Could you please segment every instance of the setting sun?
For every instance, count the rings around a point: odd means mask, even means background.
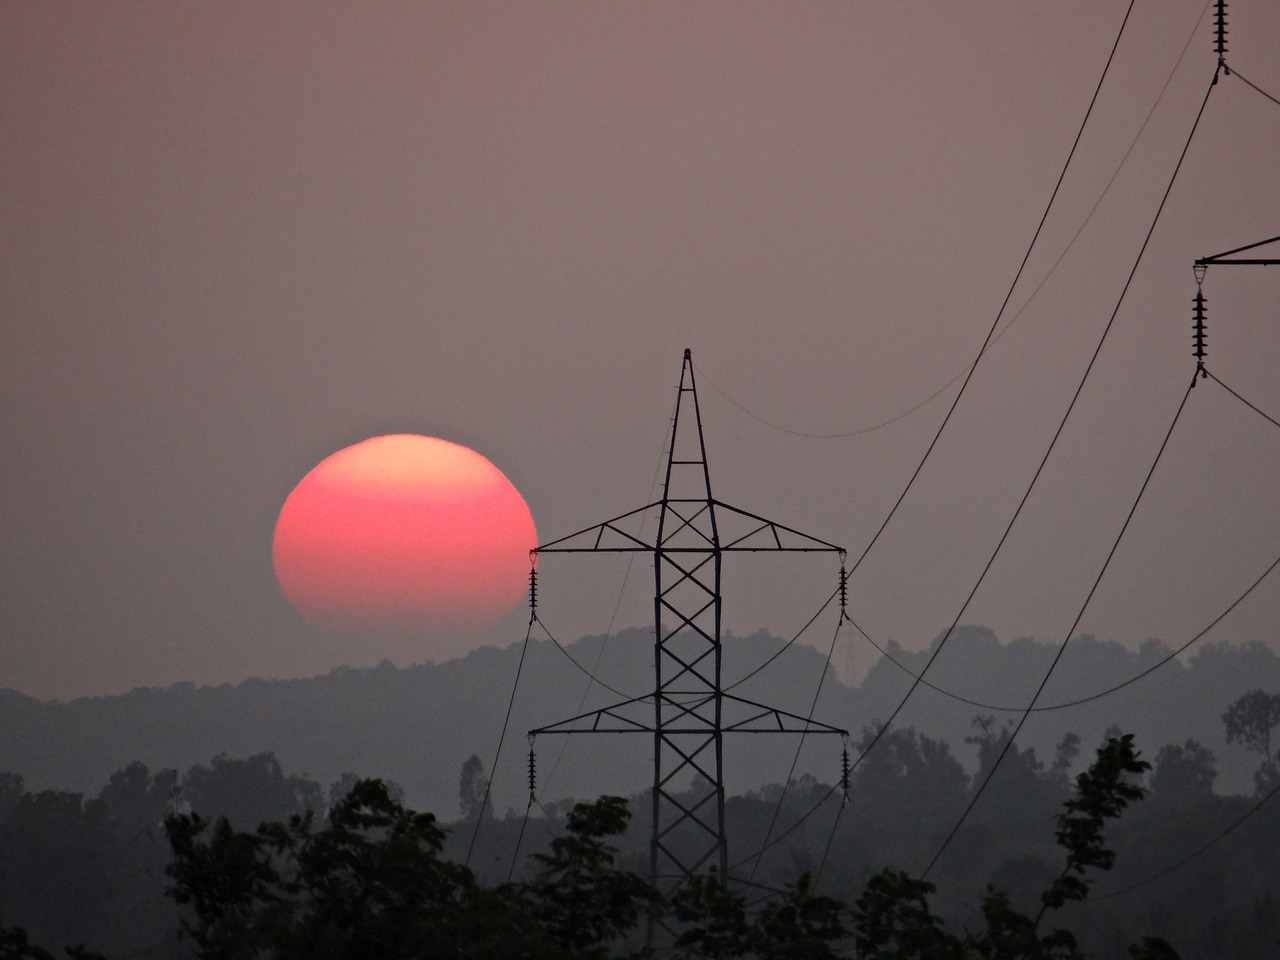
[[[480,628],[500,618],[517,606],[527,585],[528,553],[537,543],[534,524],[524,499],[502,472],[476,451],[442,439],[404,434],[375,437],[336,452],[307,473],[286,499],[274,529],[273,558],[277,579],[287,599],[316,626],[345,630]]]

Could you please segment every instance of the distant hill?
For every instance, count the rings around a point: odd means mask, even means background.
[[[459,769],[472,752],[491,764],[521,653],[517,645],[504,649],[484,648],[455,661],[402,668],[339,669],[321,677],[196,688],[189,683],[67,702],[42,702],[11,691],[0,691],[0,769],[23,773],[29,788],[57,787],[95,794],[114,771],[138,759],[153,769],[190,767],[224,751],[237,758],[271,750],[287,772],[306,774],[327,786],[347,770],[402,783],[410,803],[450,819],[458,814]],[[1198,738],[1219,756],[1219,792],[1248,792],[1256,758],[1226,744],[1220,717],[1228,704],[1249,689],[1280,690],[1280,658],[1259,643],[1240,646],[1206,645],[1190,658],[1174,660],[1133,684],[1087,704],[1033,715],[1020,738],[1047,759],[1065,731],[1078,733],[1088,748],[1113,724],[1133,733],[1150,758],[1163,743]],[[526,731],[620,699],[588,679],[551,641],[531,642],[493,788],[496,809],[525,806]],[[1003,645],[984,627],[958,629],[928,674],[929,682],[968,699],[994,705],[1021,705],[1029,699],[1054,654],[1054,647],[1025,638]],[[644,788],[651,774],[649,741],[642,735],[582,735],[538,739],[539,798],[635,792]],[[1073,640],[1040,701],[1045,706],[1089,696],[1135,676],[1169,655],[1163,644],[1149,642],[1136,651],[1083,636]],[[864,726],[888,717],[912,681],[899,667],[881,658],[858,687],[846,686],[828,672],[815,717],[858,734]],[[639,695],[652,689],[652,633],[628,629],[610,638],[584,637],[566,647],[573,658],[622,694]],[[807,713],[824,666],[824,655],[811,647],[796,644],[735,692],[799,714]],[[797,741],[788,735],[728,737],[727,786],[735,794],[784,779]],[[977,713],[1015,720],[1017,716],[964,704],[921,685],[896,722],[947,740],[966,762],[971,756],[963,742]],[[726,683],[731,683],[778,651],[783,641],[764,633],[725,640]],[[828,737],[810,737],[799,768],[831,783],[839,774],[839,744]],[[920,671],[929,652],[909,653],[891,644],[888,652],[910,670]]]

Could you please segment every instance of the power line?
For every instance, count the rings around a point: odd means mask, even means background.
[[[1023,712],[1014,729],[1005,741],[1000,753],[959,818],[920,876],[925,878],[950,844],[992,780],[1001,763],[1007,755],[1068,646],[1070,639],[1102,580],[1133,518],[1166,448],[1194,387],[1196,377],[1194,373],[1164,438],[1123,523],[1106,557],[1067,634],[1033,696],[1028,708]]]
[[[533,624],[536,620],[536,613],[531,609],[531,613],[508,704],[502,727],[482,799],[463,864],[469,866],[472,853],[484,818],[483,813],[488,804],[492,783],[492,777],[497,768],[510,718],[532,631]],[[533,598],[531,595],[531,607]]]
[[[632,553],[628,558],[622,579],[607,628],[585,686],[576,713],[582,713],[609,641],[612,635],[634,564],[635,557]],[[647,497],[647,501],[652,501],[661,478],[668,438],[675,421],[674,412],[664,432]],[[548,783],[555,777],[568,745],[567,738],[560,743],[558,751],[549,771],[544,779],[544,784]],[[639,532],[643,533],[644,527],[648,520],[648,514],[641,517]]]
[[[768,427],[786,434],[812,439],[845,439],[873,432],[902,420],[926,406],[942,394],[973,368],[975,361],[967,366],[927,397],[908,409],[887,419],[866,427],[849,431],[828,433],[802,431],[776,423],[756,413],[741,403],[709,377],[700,365],[697,372],[729,403],[750,418]],[[991,341],[998,340],[1004,330]]]
[[[1252,82],[1245,77],[1237,70],[1233,66],[1231,73],[1236,76],[1247,85],[1266,98],[1276,104],[1280,106],[1280,99],[1274,96]]]
[[[1275,426],[1280,427],[1280,421],[1265,412],[1253,403],[1249,401],[1206,368],[1206,372],[1209,378],[1216,382],[1226,390],[1231,395]]]
[[[973,588],[966,598],[957,615],[926,662],[919,678],[914,681],[887,721],[881,727],[855,762],[855,768],[870,750],[875,746],[918,687],[957,626],[991,568],[1036,485],[1079,399],[1116,319],[1149,244],[1200,122],[1221,68],[1219,65],[1205,94],[1189,133],[1145,237],[1114,307],[1062,418],[1026,490]]]
[[[1190,639],[1154,664],[1120,683],[1086,697],[1051,705],[1031,707],[1031,712],[1049,712],[1077,706],[1103,698],[1137,682],[1175,659],[1209,633],[1257,588],[1280,564],[1279,556],[1233,602]],[[849,620],[864,638],[888,660],[901,670],[935,692],[952,699],[978,708],[1003,712],[1021,712],[1027,708],[991,704],[968,698],[945,689],[925,679],[895,658],[871,637],[854,620]]]
[[[814,873],[814,878],[813,882],[815,890],[820,880],[844,811],[848,804],[842,804],[838,810],[834,819],[817,868]]]
[[[839,784],[831,786],[807,812],[806,812],[787,828],[754,853],[731,864],[730,869],[732,870],[761,857],[767,851],[780,843],[812,817],[840,788]]]
[[[782,790],[765,834],[763,849],[768,849],[768,842],[775,827],[797,766],[807,732],[808,724],[812,721],[823,685],[830,669],[831,660],[844,618],[842,606],[842,615],[836,626],[812,700],[806,718],[805,729],[802,731],[786,777],[783,782]],[[749,879],[753,881],[762,858],[758,858],[753,862]]]
[[[1131,0],[1105,65],[1066,160],[1032,238],[999,309],[959,390],[937,431],[901,493],[880,526],[850,569],[850,573],[855,573],[889,524],[917,479],[948,424],[967,388],[998,326],[999,322],[1020,279],[1055,201],[1107,76],[1135,1]]]
[[[1022,316],[1073,248],[1085,229],[1092,221],[1103,200],[1107,197],[1163,99],[1186,54],[1212,0],[1207,0],[1199,18],[1193,26],[1160,91],[1105,185],[1070,239],[1043,277],[1004,326],[979,352],[979,358],[1005,335]],[[697,367],[699,374],[729,403],[751,419],[780,432],[809,439],[846,439],[867,434],[892,425],[919,411],[944,393],[971,370],[979,361],[975,358],[927,397],[894,416],[862,428],[835,432],[811,432],[788,427],[763,417],[739,401],[708,376],[702,366]]]
[[[560,642],[546,627],[540,618],[535,618],[543,632],[561,654],[577,669],[588,678],[588,693],[591,684],[597,685],[621,697],[631,700],[637,700],[646,699],[642,696],[637,696],[620,690],[603,681],[594,673],[581,664]],[[578,710],[579,714],[586,699],[585,692]],[[602,637],[602,648],[604,642]]]
[[[838,587],[823,603],[808,621],[778,650],[771,655],[764,661],[741,678],[724,687],[725,692],[731,691],[748,681],[770,665],[798,641],[801,637],[817,620],[838,595],[839,589]]]
[[[1280,784],[1277,784],[1251,808],[1211,839],[1178,861],[1141,881],[1114,891],[1091,897],[1086,903],[1100,901],[1124,895],[1156,881],[1180,868],[1205,852],[1238,828],[1280,792]]]

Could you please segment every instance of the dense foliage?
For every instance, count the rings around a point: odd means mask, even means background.
[[[16,774],[0,774],[0,959],[47,960],[41,945],[86,943],[110,957],[290,958],[297,957],[607,957],[641,955],[650,928],[669,954],[692,958],[904,957],[1039,958],[1171,956],[1162,936],[1194,956],[1273,957],[1280,938],[1279,822],[1268,800],[1215,794],[1216,757],[1195,739],[1163,746],[1150,769],[1125,735],[1108,739],[1084,772],[1072,776],[1080,738],[1065,735],[1049,761],[1008,741],[1008,728],[978,717],[968,741],[980,768],[972,780],[947,745],[910,729],[886,731],[854,772],[850,804],[842,809],[829,786],[810,777],[729,800],[727,810],[736,854],[768,844],[767,852],[735,862],[733,876],[752,876],[758,887],[726,886],[706,875],[666,902],[645,882],[647,825],[628,825],[628,801],[610,796],[590,804],[552,804],[549,818],[496,817],[486,800],[480,761],[464,764],[459,786],[467,816],[452,828],[407,807],[397,785],[345,775],[326,791],[309,778],[287,775],[269,753],[241,760],[221,756],[180,776],[136,763],[118,772],[94,799],[59,791],[29,792]],[[1260,744],[1260,788],[1271,764],[1268,714],[1243,697],[1227,713]],[[1002,751],[1005,755],[980,802],[926,881],[918,876]],[[1165,875],[1163,869],[1207,844],[1205,853]],[[1222,832],[1256,807],[1241,830]],[[760,886],[784,892],[761,903]]]
[[[675,957],[780,959],[833,957],[1070,960],[1084,956],[1073,933],[1064,928],[1041,929],[1047,914],[1088,897],[1093,877],[1115,861],[1103,829],[1146,791],[1137,781],[1151,765],[1140,759],[1129,735],[1108,740],[1076,782],[1057,819],[1056,839],[1066,858],[1060,873],[1044,890],[1035,915],[1016,910],[1006,893],[989,885],[980,903],[981,925],[954,930],[931,907],[932,884],[890,867],[875,873],[851,907],[814,891],[807,873],[758,910],[713,874],[701,876],[666,902],[648,882],[618,866],[610,840],[624,833],[629,815],[626,800],[613,796],[572,807],[563,833],[536,857],[532,878],[493,885],[483,884],[469,868],[443,856],[445,833],[432,814],[411,811],[379,780],[357,780],[322,818],[309,809],[246,831],[223,816],[211,822],[198,814],[171,810],[164,823],[172,853],[168,892],[180,907],[184,942],[199,960],[326,960],[523,957],[592,960],[649,954],[644,927]],[[6,929],[0,942],[0,958],[44,960],[50,956],[17,929]],[[1131,957],[1164,958],[1177,956],[1163,940],[1146,939],[1130,948]],[[269,763],[259,760],[258,772],[283,783]],[[137,770],[114,785],[143,784]],[[70,955],[87,959],[94,955],[77,948]]]

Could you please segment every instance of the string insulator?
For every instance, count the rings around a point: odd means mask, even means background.
[[[536,619],[537,597],[537,571],[536,566],[531,566],[529,577],[529,603],[531,615],[531,620]]]
[[[841,620],[847,619],[848,581],[848,573],[842,562],[839,577],[839,599]]]
[[[530,738],[530,747],[528,755],[528,780],[530,796],[534,797],[536,786],[536,758],[532,738]]]
[[[1227,76],[1231,77],[1231,68],[1226,65],[1226,0],[1218,0],[1213,7],[1213,51],[1217,56],[1217,64]],[[1212,80],[1217,84],[1217,76]]]
[[[841,773],[842,805],[848,803],[850,798],[850,776],[851,770],[848,750],[846,745],[842,750]]]
[[[1193,324],[1193,354],[1197,362],[1197,371],[1201,378],[1207,378],[1207,372],[1204,366],[1204,359],[1207,355],[1206,304],[1202,291],[1198,289],[1194,301]]]

